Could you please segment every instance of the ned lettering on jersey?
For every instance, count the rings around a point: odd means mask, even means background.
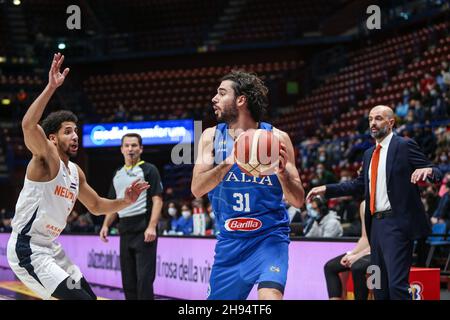
[[[27,167],[24,184],[16,204],[16,211],[12,224],[12,231],[7,248],[7,256],[10,267],[21,281],[44,300],[49,298],[88,300],[97,298],[78,267],[71,262],[56,239],[65,227],[67,218],[72,210],[77,197],[93,215],[114,213],[127,207],[137,200],[141,192],[149,188],[148,183],[135,180],[127,189],[122,199],[111,200],[100,197],[88,184],[83,170],[69,159],[76,156],[78,151],[77,118],[71,111],[59,111],[51,113],[39,124],[46,106],[57,88],[62,85],[69,71],[68,67],[61,72],[59,72],[65,57],[58,53],[54,55],[49,74],[49,81],[46,87],[28,109],[22,121],[25,146],[31,151],[33,156]]]
[[[216,217],[219,230],[208,292],[208,299],[246,299],[254,284],[258,284],[258,299],[282,299],[286,282],[288,265],[289,225],[289,218],[282,201],[283,196],[296,207],[302,207],[304,200],[304,190],[295,163],[294,149],[288,134],[261,120],[268,103],[267,95],[268,89],[256,75],[240,71],[234,71],[222,78],[216,94],[212,99],[214,111],[219,123],[203,132],[199,142],[199,150],[194,167],[191,188],[195,198],[208,194]],[[259,178],[249,176],[240,170],[234,159],[234,143],[238,135],[251,129],[260,129],[270,131],[280,140],[279,157],[279,166],[274,174]]]

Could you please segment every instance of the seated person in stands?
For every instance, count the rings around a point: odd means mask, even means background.
[[[14,216],[14,213],[3,208],[0,212],[0,231],[3,232],[10,232],[12,231],[11,222]]]
[[[295,207],[288,202],[283,195],[283,199],[282,200],[285,205],[286,209],[288,213],[290,223],[289,228],[290,226],[290,235],[293,236],[302,236],[303,234],[303,228],[306,223],[307,214],[302,212],[300,209]]]
[[[165,234],[163,235],[172,234],[176,233],[177,221],[180,216],[180,212],[179,207],[177,203],[173,201],[169,202],[165,210],[163,210],[161,218],[159,222],[158,230],[160,234]]]
[[[340,223],[339,217],[335,211],[329,210],[326,200],[320,197],[315,197],[311,202],[307,204],[308,218],[304,228],[304,235],[307,237],[341,237],[343,234],[343,229]]]
[[[218,231],[217,223],[214,211],[213,210],[211,203],[208,203],[206,211],[206,216],[205,221],[206,227],[206,235],[216,235]]]
[[[181,216],[177,219],[175,232],[179,235],[191,235],[193,232],[193,223],[192,210],[189,204],[184,204],[181,209]]]
[[[325,264],[324,269],[328,293],[330,300],[341,300],[343,295],[343,290],[339,273],[346,271],[351,271],[353,279],[355,300],[367,300],[368,295],[368,291],[366,278],[367,270],[370,264],[370,248],[364,224],[364,217],[365,205],[363,200],[360,206],[360,217],[362,228],[362,234],[355,248],[345,254],[340,255],[332,259]]]
[[[71,232],[76,233],[95,233],[95,229],[93,221],[90,215],[86,213],[79,216],[77,220],[74,223],[71,229]]]
[[[432,224],[443,223],[447,224],[446,225],[446,231],[447,233],[450,229],[450,180],[446,181],[447,192],[440,198],[438,206],[434,213],[432,218],[431,219]]]

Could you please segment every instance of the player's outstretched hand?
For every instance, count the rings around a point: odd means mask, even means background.
[[[126,188],[125,192],[124,199],[127,203],[131,204],[137,201],[138,198],[142,191],[143,191],[149,188],[151,186],[145,181],[141,181],[140,179],[136,179],[130,186]]]
[[[54,89],[55,89],[62,85],[66,77],[70,70],[69,68],[65,68],[63,72],[61,74],[60,69],[62,64],[64,60],[64,55],[61,55],[61,53],[57,53],[56,55],[55,53],[53,59],[49,73],[49,86]]]

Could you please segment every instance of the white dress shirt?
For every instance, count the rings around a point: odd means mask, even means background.
[[[375,203],[375,212],[390,210],[391,208],[387,192],[387,179],[386,164],[388,149],[390,143],[393,135],[392,131],[391,133],[384,138],[381,142],[381,146],[378,167],[376,188]],[[368,172],[369,180],[369,193],[370,195],[371,187],[370,178],[371,174],[372,160],[371,161]]]

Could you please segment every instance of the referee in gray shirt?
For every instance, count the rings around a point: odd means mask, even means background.
[[[101,239],[106,243],[109,227],[119,215],[120,251],[120,257],[123,288],[126,300],[145,300],[154,299],[153,284],[155,278],[157,242],[157,227],[163,203],[162,196],[163,189],[159,172],[153,164],[141,160],[141,155],[143,151],[142,139],[140,135],[135,133],[129,133],[122,136],[121,151],[124,157],[125,165],[117,170],[114,176],[109,193],[109,198],[113,199],[122,197],[127,186],[132,182],[139,179],[149,182],[150,188],[141,193],[137,201],[132,205],[114,214],[106,215],[100,234]]]

